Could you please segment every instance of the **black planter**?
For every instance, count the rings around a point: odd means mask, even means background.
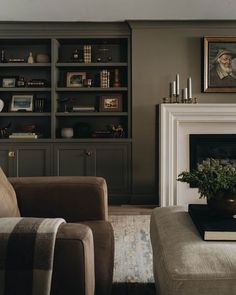
[[[236,195],[231,195],[233,194],[222,197],[213,197],[207,200],[207,203],[208,207],[213,215],[225,216],[228,217],[236,215]]]

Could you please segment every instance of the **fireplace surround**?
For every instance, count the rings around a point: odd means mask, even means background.
[[[159,107],[159,188],[159,200],[160,206],[182,205],[185,206],[190,203],[204,203],[205,199],[199,199],[199,195],[196,188],[190,188],[188,184],[179,182],[176,181],[178,174],[183,171],[189,170],[190,166],[189,155],[189,138],[190,134],[236,134],[236,104],[161,104]]]

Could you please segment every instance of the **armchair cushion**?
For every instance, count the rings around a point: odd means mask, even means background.
[[[60,227],[57,234],[54,256],[54,260],[52,278],[52,284],[51,295],[66,295],[64,294],[75,295],[81,294],[88,295],[94,295],[95,285],[94,258],[94,250],[93,235],[91,230],[88,226],[81,224],[64,223]]]
[[[14,189],[11,184],[8,180],[4,173],[2,169],[0,167],[0,217],[20,217],[20,214],[17,202],[16,195]]]

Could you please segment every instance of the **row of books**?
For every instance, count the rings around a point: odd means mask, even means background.
[[[84,45],[83,56],[84,54],[84,63],[91,63],[92,57],[92,49],[91,45]]]
[[[78,112],[82,111],[87,112],[91,112],[89,111],[93,112],[95,111],[95,107],[93,106],[80,106],[76,107],[78,106],[73,106],[72,109],[73,112]]]
[[[100,87],[103,88],[109,88],[110,86],[110,72],[107,70],[104,70],[100,71]]]
[[[10,135],[9,136],[10,139],[36,139],[40,136],[38,134],[34,133],[22,133],[18,132],[20,133],[13,133]]]

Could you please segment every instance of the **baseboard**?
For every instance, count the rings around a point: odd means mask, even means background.
[[[110,194],[108,198],[109,205],[120,205],[124,204],[135,205],[154,205],[158,206],[159,205],[159,201],[157,195],[155,194],[123,194],[125,195],[117,194]]]

